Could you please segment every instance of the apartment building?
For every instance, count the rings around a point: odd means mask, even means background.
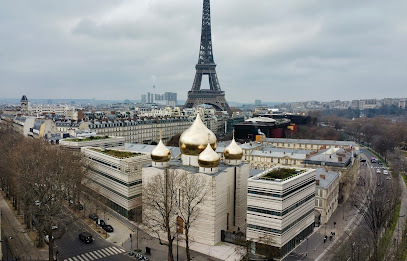
[[[316,184],[315,203],[316,215],[315,220],[316,226],[326,224],[329,220],[332,214],[336,209],[338,205],[339,189],[339,177],[340,177],[339,173],[332,171],[328,171],[328,169],[322,168],[316,168]]]
[[[192,120],[188,117],[180,116],[182,117],[141,119],[131,120],[103,120],[97,121],[97,120],[89,122],[89,129],[99,135],[116,136],[125,137],[125,142],[132,143],[145,143],[158,142],[160,138],[160,131],[162,134],[162,139],[164,142],[170,139],[175,135],[181,133],[191,125]]]

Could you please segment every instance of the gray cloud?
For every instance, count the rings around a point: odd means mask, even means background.
[[[258,98],[267,101],[284,101],[406,97],[405,85],[406,81],[407,55],[404,50],[407,45],[407,20],[405,13],[407,2],[402,0],[386,1],[329,1],[226,0],[211,2],[214,54],[221,87],[226,91],[227,99],[233,101],[251,102]],[[157,92],[172,91],[178,92],[181,99],[185,98],[192,85],[199,48],[202,1],[171,0],[105,1],[28,1],[18,0],[5,2],[0,10],[0,98],[20,97],[23,93],[32,98],[58,98],[139,99],[141,94],[151,90],[151,74],[157,75]]]

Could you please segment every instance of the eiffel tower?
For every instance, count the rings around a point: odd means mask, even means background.
[[[216,65],[214,61],[213,55],[211,31],[210,8],[210,0],[203,0],[203,6],[202,25],[199,57],[198,62],[195,67],[196,71],[195,77],[191,91],[188,92],[188,98],[183,108],[191,108],[200,104],[208,104],[213,106],[219,111],[227,111],[230,116],[232,112],[225,98],[225,92],[221,90],[216,71]],[[210,89],[201,89],[202,75],[208,75],[209,81]]]

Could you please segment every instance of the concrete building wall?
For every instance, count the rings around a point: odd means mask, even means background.
[[[256,241],[264,235],[269,235],[273,238],[275,246],[281,248],[314,222],[314,205],[315,183],[315,170],[311,169],[302,169],[304,172],[296,176],[287,179],[283,181],[264,180],[260,178],[270,171],[271,169],[248,179],[248,190],[247,235],[247,239]]]

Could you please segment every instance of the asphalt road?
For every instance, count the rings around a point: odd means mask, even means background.
[[[80,219],[77,218],[70,221],[66,228],[66,232],[59,239],[58,230],[64,230],[61,226],[56,231],[54,252],[59,251],[58,260],[80,261],[97,260],[135,260],[134,258],[128,256],[127,251],[122,248],[110,243],[105,240]],[[93,243],[86,244],[79,239],[79,234],[86,231],[90,233],[94,239]]]

